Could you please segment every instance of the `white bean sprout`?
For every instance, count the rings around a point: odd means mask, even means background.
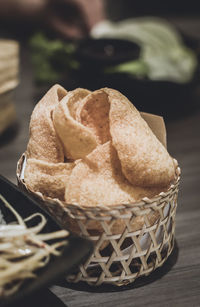
[[[25,280],[32,278],[36,278],[37,276],[36,270],[45,266],[49,261],[51,255],[58,256],[62,253],[61,247],[67,244],[66,238],[69,234],[66,230],[62,230],[49,233],[40,233],[46,224],[47,220],[41,213],[35,213],[24,220],[0,193],[0,199],[7,208],[12,212],[16,219],[16,223],[4,224],[0,224],[0,297],[5,297],[11,295],[18,290]],[[28,227],[26,223],[37,217],[41,218],[40,221],[36,226]],[[64,240],[60,240],[51,244],[46,242],[49,240],[60,239],[65,238]]]

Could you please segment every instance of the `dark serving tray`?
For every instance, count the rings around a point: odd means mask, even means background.
[[[47,266],[37,272],[38,278],[25,282],[18,292],[11,296],[4,299],[0,298],[0,306],[7,306],[13,304],[20,307],[20,301],[48,286],[57,281],[62,277],[72,272],[76,267],[87,259],[93,250],[93,244],[88,240],[74,235],[70,233],[69,237],[67,237],[68,244],[64,248],[61,256],[56,257],[52,257]],[[36,212],[42,213],[47,219],[47,223],[43,229],[44,233],[55,231],[61,229],[61,228],[48,213],[41,209],[37,203],[15,185],[0,175],[0,192],[13,207],[23,218],[27,217]],[[0,200],[0,209],[4,219],[6,222],[10,222],[11,216]]]

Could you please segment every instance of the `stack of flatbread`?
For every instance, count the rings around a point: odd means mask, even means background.
[[[29,189],[35,192],[40,192],[45,196],[62,200],[66,203],[74,203],[84,206],[94,206],[101,205],[112,206],[117,204],[130,203],[140,200],[144,197],[152,197],[168,189],[175,178],[175,172],[176,164],[174,159],[170,156],[165,147],[158,139],[138,111],[128,99],[116,90],[105,88],[91,92],[85,89],[78,89],[68,92],[59,85],[54,85],[36,106],[32,114],[30,124],[30,136],[27,148],[27,160],[24,179]]]
[[[0,134],[11,124],[15,121],[16,117],[15,106],[14,106],[11,92],[18,84],[18,78],[19,56],[19,47],[17,42],[9,40],[0,40]]]

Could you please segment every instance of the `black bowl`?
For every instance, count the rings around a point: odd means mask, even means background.
[[[38,278],[25,282],[23,286],[18,291],[18,292],[7,298],[0,298],[0,306],[7,306],[14,303],[16,306],[20,305],[19,301],[24,299],[57,281],[62,277],[72,272],[77,266],[85,261],[93,251],[93,245],[91,241],[74,235],[70,233],[69,237],[67,238],[68,244],[64,247],[61,255],[57,257],[52,257],[47,265],[42,269],[37,272]],[[29,196],[23,192],[16,186],[0,175],[0,192],[3,196],[23,218],[25,218],[37,212],[41,213],[47,218],[47,223],[43,229],[44,233],[60,230],[61,228],[52,218],[49,214],[39,207],[39,205]],[[6,222],[10,222],[13,217],[10,213],[0,201],[0,209],[4,219]]]
[[[101,67],[106,66],[118,64],[126,61],[133,60],[139,58],[141,48],[135,43],[127,40],[117,39],[104,38],[96,39],[89,38],[79,42],[75,55],[76,59],[78,59],[81,63],[81,65],[88,65]]]

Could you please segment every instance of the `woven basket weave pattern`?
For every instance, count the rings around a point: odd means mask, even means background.
[[[51,213],[58,221],[62,226],[66,227],[70,224],[75,227],[77,233],[88,238],[94,242],[94,252],[86,262],[81,266],[77,272],[68,277],[68,281],[73,282],[84,281],[92,285],[100,285],[103,283],[111,283],[119,286],[132,282],[137,278],[141,276],[146,276],[164,263],[172,251],[174,245],[175,219],[177,204],[178,187],[180,176],[180,169],[177,167],[177,179],[175,184],[171,185],[170,189],[165,193],[160,193],[157,197],[150,199],[146,198],[139,202],[132,204],[127,204],[110,207],[103,206],[83,208],[77,205],[65,205],[63,202],[44,197],[41,193],[34,193],[27,188],[24,182],[21,178],[21,172],[23,161],[23,156],[18,165],[17,174],[19,185],[37,198],[41,205]],[[143,218],[142,228],[133,231],[134,219],[139,216]],[[156,221],[152,224],[149,217],[152,213],[157,216]],[[116,226],[119,222],[123,227],[119,234],[116,231]],[[93,230],[94,223],[98,232]]]

